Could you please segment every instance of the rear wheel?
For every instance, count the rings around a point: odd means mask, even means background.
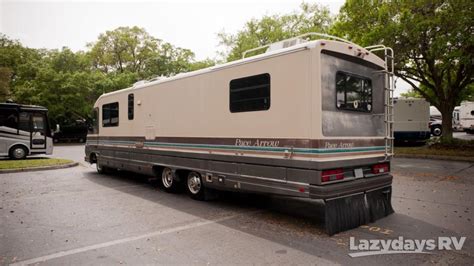
[[[205,188],[203,187],[201,175],[199,173],[195,172],[190,172],[188,175],[186,184],[187,190],[191,198],[198,200],[205,200]]]
[[[27,149],[23,146],[19,145],[12,147],[9,152],[9,157],[12,159],[19,160],[17,159],[22,159],[26,158],[26,157],[28,153]]]
[[[171,169],[169,168],[165,168],[162,170],[161,177],[161,181],[162,185],[166,192],[170,192],[173,193],[178,191],[179,185],[178,181],[174,179],[174,175]]]

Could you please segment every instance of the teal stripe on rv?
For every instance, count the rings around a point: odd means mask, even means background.
[[[167,147],[171,148],[174,147],[197,148],[228,150],[258,151],[279,152],[283,152],[288,151],[289,147],[269,147],[247,146],[222,145],[200,144],[174,143],[152,142],[144,142],[144,146],[153,147]],[[297,153],[308,154],[334,153],[353,152],[381,151],[382,151],[386,148],[383,146],[372,146],[370,147],[340,148],[328,149],[306,148],[293,148],[293,152]],[[100,140],[98,144],[116,144],[129,145],[133,145],[137,142],[131,141],[105,140]],[[88,143],[92,144],[93,140]]]

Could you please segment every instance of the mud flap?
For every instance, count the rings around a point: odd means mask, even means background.
[[[369,207],[370,215],[370,222],[374,222],[377,220],[387,216],[393,213],[394,211],[391,204],[391,193],[392,191],[390,186],[386,188],[369,192],[366,193],[367,202]]]
[[[329,235],[355,228],[368,223],[373,222],[394,212],[391,205],[391,187],[386,187],[386,188],[373,191],[367,193],[363,193],[340,198],[330,199],[325,200],[325,224],[326,230]]]

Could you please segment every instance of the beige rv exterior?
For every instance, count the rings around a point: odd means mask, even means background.
[[[170,175],[172,180],[186,182],[186,174],[193,173],[202,179],[202,188],[276,194],[290,196],[316,198],[325,200],[378,190],[390,194],[392,177],[389,173],[389,160],[391,154],[387,154],[387,134],[384,130],[385,72],[386,62],[368,50],[350,43],[328,40],[317,40],[197,71],[177,75],[173,77],[138,83],[130,88],[102,95],[94,106],[98,112],[96,132],[88,135],[86,150],[86,160],[99,166],[157,175]],[[229,84],[234,80],[263,74],[270,75],[269,107],[265,110],[242,112],[231,112]],[[340,102],[336,103],[336,73],[365,77],[372,87],[370,104],[366,104],[367,112],[340,110]],[[103,105],[119,103],[118,126],[103,127]],[[133,98],[133,119],[128,119],[128,106],[131,93]],[[350,103],[356,110],[360,103],[355,100]]]
[[[271,54],[265,54],[238,62],[228,64],[139,85],[134,87],[103,95],[97,100],[95,107],[112,102],[119,102],[120,124],[117,128],[113,127],[104,128],[100,123],[100,136],[143,136],[148,140],[160,137],[238,138],[244,143],[247,138],[280,139],[311,139],[324,140],[324,146],[330,148],[355,147],[360,146],[353,141],[364,142],[378,140],[383,140],[385,136],[351,136],[347,137],[325,136],[322,131],[322,117],[321,76],[313,74],[321,72],[320,51],[330,45],[332,51],[351,54],[347,44],[331,41],[320,41]],[[229,81],[236,78],[254,75],[268,72],[271,77],[271,105],[269,111],[231,113],[229,109]],[[134,93],[136,104],[135,110],[136,115],[134,120],[127,120],[127,95]],[[330,156],[301,157],[295,154],[291,159],[320,160],[341,160]],[[349,154],[350,158],[374,157],[383,155],[383,151],[368,154],[363,153]],[[383,61],[372,53],[363,59],[383,67]],[[262,145],[270,145],[275,144],[270,142]],[[280,153],[279,157],[286,157]]]

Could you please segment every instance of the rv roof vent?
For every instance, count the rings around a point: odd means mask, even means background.
[[[160,80],[166,78],[166,76],[157,76],[151,79],[146,81],[147,82],[151,82]]]
[[[148,81],[144,80],[142,80],[135,82],[133,85],[133,87],[136,87],[144,84]]]
[[[308,41],[300,38],[296,38],[294,39],[285,40],[283,41],[274,43],[270,45],[266,51],[267,52],[269,52],[281,49],[290,47],[296,45],[301,44],[306,42]]]

